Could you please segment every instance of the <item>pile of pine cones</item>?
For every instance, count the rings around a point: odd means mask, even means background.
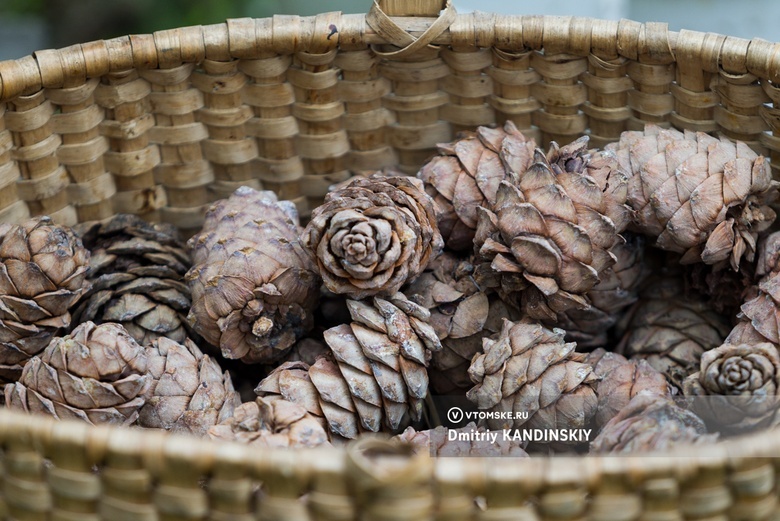
[[[502,128],[481,127],[444,145],[414,178],[382,172],[335,187],[303,229],[293,204],[245,187],[209,209],[202,231],[184,244],[175,228],[124,215],[67,229],[44,217],[0,228],[0,371],[5,407],[93,423],[135,425],[272,447],[337,445],[369,433],[387,433],[436,454],[526,455],[562,451],[602,453],[662,450],[680,444],[697,444],[778,424],[777,398],[780,394],[780,234],[771,234],[778,188],[766,160],[744,144],[703,134],[657,128],[628,132],[605,150],[589,150],[587,137],[544,151],[509,123]],[[447,437],[430,397],[457,397],[488,413],[516,412],[508,422],[500,413],[459,430],[483,433],[498,429],[591,429],[591,442],[533,443]]]

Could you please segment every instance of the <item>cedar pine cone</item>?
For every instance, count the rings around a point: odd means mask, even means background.
[[[427,367],[431,351],[442,349],[438,338],[428,322],[429,314],[426,309],[406,299],[401,293],[386,300],[375,296],[373,302],[348,300],[353,322],[327,330],[323,335],[332,352],[332,358],[321,357],[311,367],[301,362],[284,363],[259,384],[256,391],[260,396],[280,395],[286,400],[302,405],[310,413],[326,420],[329,430],[342,438],[355,439],[360,432],[399,431],[410,418],[417,421],[421,418],[423,401],[428,392]]]
[[[683,296],[683,285],[681,280],[664,276],[649,283],[634,311],[618,349],[621,353],[629,357],[646,359],[651,366],[666,376],[669,382],[677,388],[681,388],[683,379],[697,370],[702,353],[721,344],[729,331],[729,323],[726,318],[717,313],[702,299]]]
[[[46,414],[59,419],[76,418],[91,424],[107,423],[116,424],[129,424],[135,421],[141,408],[145,404],[144,395],[153,377],[145,374],[146,358],[144,350],[124,329],[121,325],[110,323],[99,325],[87,322],[78,326],[67,336],[54,338],[41,355],[33,358],[27,363],[18,382],[4,386],[6,406],[28,412]]]
[[[223,372],[216,360],[202,353],[193,341],[186,339],[181,343],[165,338],[157,338],[146,350],[147,365],[145,373],[153,380],[145,394],[146,403],[140,411],[138,423],[143,427],[164,429],[174,432],[181,432],[204,436],[210,427],[227,419],[241,402],[228,373]]]
[[[188,336],[186,317],[191,305],[190,292],[183,280],[185,274],[191,266],[190,258],[179,239],[177,229],[171,225],[149,223],[135,215],[120,214],[103,221],[93,221],[77,225],[74,229],[91,253],[88,276],[92,286],[72,314],[76,325],[89,320],[96,323],[113,322],[122,324],[139,344],[147,345],[161,336],[182,343]]]
[[[768,228],[775,219],[775,212],[768,206],[777,196],[777,183],[773,181],[769,165],[763,156],[759,156],[744,143],[731,141],[724,137],[717,139],[702,132],[680,131],[649,125],[644,130],[624,132],[618,143],[608,145],[607,149],[615,152],[621,164],[632,176],[629,182],[629,203],[637,213],[636,226],[640,232],[657,237],[657,247],[683,254],[681,263],[730,264],[735,271],[739,270],[740,259],[744,256],[749,260],[754,259],[758,233]]]
[[[590,365],[584,363],[586,355],[574,352],[576,344],[564,342],[565,331],[558,329],[550,330],[538,324],[521,322],[513,323],[505,319],[500,335],[491,339],[484,339],[483,353],[475,356],[468,373],[476,385],[468,391],[467,396],[481,410],[505,412],[526,412],[530,415],[525,420],[515,419],[513,423],[498,419],[488,419],[488,427],[495,429],[515,428],[568,429],[584,428],[591,423],[597,409],[597,399],[594,388],[597,378]]]
[[[86,277],[89,259],[89,251],[83,247],[81,240],[68,228],[55,225],[49,217],[36,217],[18,225],[0,224],[0,381],[17,381],[26,362],[45,348],[57,332],[71,324],[71,315],[69,311],[89,287]]]
[[[600,276],[600,281],[586,294],[591,306],[584,309],[571,309],[559,314],[557,321],[545,323],[549,326],[560,327],[566,331],[566,340],[577,342],[579,349],[606,345],[608,341],[608,332],[619,320],[627,308],[638,300],[638,290],[650,272],[644,262],[644,238],[638,235],[626,234],[626,242],[620,242],[610,250],[617,259],[614,266],[606,269]]]
[[[405,284],[421,274],[430,260],[436,257],[443,247],[443,241],[438,228],[434,201],[425,193],[422,182],[415,178],[400,176],[385,177],[377,174],[368,178],[357,178],[346,187],[330,193],[326,196],[324,204],[314,210],[311,219],[302,236],[302,240],[317,264],[326,289],[338,294],[345,294],[354,299],[361,299],[375,295],[384,296],[393,295]]]
[[[638,393],[604,426],[599,434],[591,443],[590,452],[595,454],[612,453],[635,453],[667,450],[678,445],[715,443],[718,434],[708,434],[704,422],[692,412],[677,405],[672,399],[660,397],[654,394]]]
[[[329,445],[327,434],[320,420],[308,413],[304,407],[275,396],[270,396],[242,404],[236,408],[232,415],[219,424],[211,427],[207,433],[212,439],[238,442],[255,446],[274,448],[309,448]]]
[[[282,358],[289,349],[313,327],[313,311],[319,297],[320,279],[299,241],[299,228],[294,205],[285,201],[278,201],[272,191],[261,192],[242,186],[228,199],[216,203],[207,213],[203,231],[188,241],[195,265],[186,275],[192,294],[192,306],[188,318],[196,332],[211,344],[219,347],[224,357],[241,360],[247,363],[268,363]]]
[[[780,420],[777,416],[778,400],[780,396],[780,355],[775,345],[766,342],[755,344],[725,344],[702,354],[700,370],[686,378],[683,388],[685,395],[692,398],[691,409],[702,417],[711,429],[727,433],[738,433],[776,425]]]
[[[507,121],[503,128],[478,127],[475,132],[467,132],[451,143],[438,145],[439,155],[428,161],[416,175],[425,183],[425,191],[431,195],[441,211],[439,218],[439,228],[448,248],[454,251],[472,250],[477,222],[477,207],[491,207],[495,202],[496,192],[501,181],[515,179],[530,166],[536,143],[519,132],[513,122]]]
[[[592,154],[586,150],[587,138],[583,138],[561,148],[553,144],[547,157],[540,149],[536,151],[531,166],[521,174],[516,185],[503,180],[498,187],[495,204],[489,209],[478,207],[479,218],[474,242],[477,255],[476,281],[483,287],[495,288],[508,303],[517,303],[525,315],[538,320],[556,321],[559,313],[575,308],[584,309],[591,305],[586,294],[599,282],[601,274],[615,263],[615,257],[610,250],[620,239],[619,234],[629,221],[630,213],[623,203],[625,195],[625,175],[610,154]]]

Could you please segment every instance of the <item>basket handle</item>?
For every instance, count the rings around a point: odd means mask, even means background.
[[[366,22],[376,33],[389,43],[400,48],[395,51],[386,52],[378,50],[372,46],[373,51],[378,55],[386,57],[401,57],[415,52],[427,46],[436,47],[430,44],[439,36],[446,31],[456,18],[457,13],[450,1],[435,0],[374,0],[372,7],[366,16]],[[409,4],[409,8],[403,12],[409,12],[414,5],[419,4],[424,4],[432,10],[434,5],[441,10],[434,13],[437,18],[417,39],[399,26],[381,6],[388,3],[395,4],[392,8],[400,8]]]
[[[390,16],[425,16],[430,17],[437,16],[445,7],[445,1],[441,0],[378,0],[378,5],[382,11]]]

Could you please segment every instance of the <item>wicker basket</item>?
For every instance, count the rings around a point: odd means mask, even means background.
[[[780,164],[780,44],[686,31],[670,32],[665,24],[563,17],[460,15],[437,0],[386,0],[363,15],[324,14],[314,17],[278,16],[267,19],[243,19],[89,43],[0,63],[0,221],[18,221],[43,212],[66,224],[128,212],[173,223],[186,230],[197,230],[209,203],[243,185],[266,186],[297,202],[304,215],[333,184],[355,174],[397,164],[413,174],[438,142],[447,141],[460,129],[510,120],[541,142],[567,142],[587,131],[597,147],[649,122],[717,133],[745,141]],[[478,519],[647,521],[778,519],[780,437],[770,433],[658,457],[513,460],[395,456],[392,465],[373,465],[373,460],[396,450],[379,440],[364,441],[347,450],[267,451],[152,432],[53,421],[0,410],[0,517],[22,520],[291,519]]]

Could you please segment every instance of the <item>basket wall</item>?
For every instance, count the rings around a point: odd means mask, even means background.
[[[172,30],[89,43],[0,63],[0,221],[14,222],[44,212],[65,225],[127,211],[195,231],[211,201],[228,195],[240,185],[263,186],[297,202],[304,216],[332,185],[354,175],[396,165],[413,174],[438,143],[450,140],[458,130],[510,120],[542,142],[567,142],[587,131],[596,147],[648,122],[716,133],[743,140],[775,159],[780,148],[780,44],[685,31],[669,32],[666,25],[575,18],[443,13],[439,18],[388,18],[375,8],[367,16],[330,13],[308,18],[286,16]],[[777,518],[780,438],[767,434],[678,454],[640,458],[597,458],[514,461],[503,460],[406,458],[391,470],[374,467],[359,445],[348,451],[274,452],[141,431],[88,426],[0,412],[0,517],[23,520],[290,519],[472,519],[676,521],[684,519],[745,520]]]

